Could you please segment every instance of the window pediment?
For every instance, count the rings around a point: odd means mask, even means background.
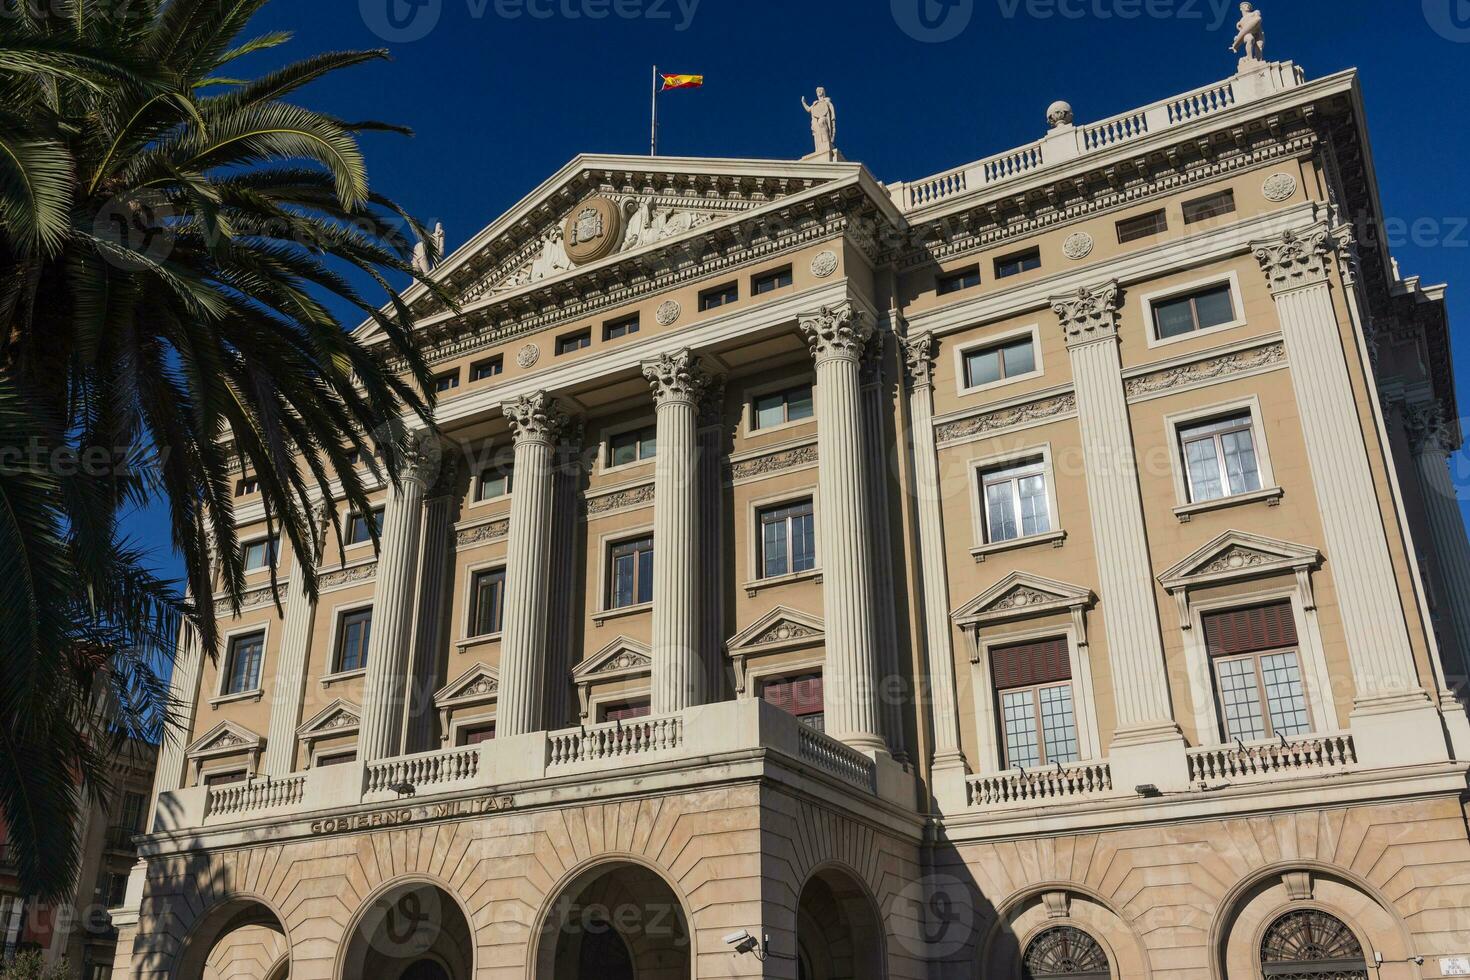
[[[436,707],[442,710],[455,706],[484,703],[495,700],[498,696],[499,681],[497,669],[480,662],[447,684],[434,695],[433,700]]]
[[[604,680],[649,675],[652,667],[651,647],[625,636],[620,636],[575,668],[571,673],[575,680]]]
[[[226,720],[221,722],[186,748],[186,758],[199,759],[244,753],[257,754],[261,751],[264,740],[260,735],[234,722]]]
[[[727,649],[732,656],[744,656],[787,649],[819,645],[825,642],[825,631],[822,621],[817,617],[782,606],[777,606],[755,623],[726,642]]]
[[[1095,594],[1089,589],[1019,571],[1011,574],[954,612],[952,618],[961,628],[977,629],[988,623],[1063,613],[1079,614],[1095,602]],[[1079,636],[1079,642],[1085,643],[1085,636]]]
[[[1169,592],[1266,575],[1304,572],[1321,564],[1322,556],[1315,548],[1231,529],[1224,533],[1159,575],[1159,581]]]
[[[358,706],[339,697],[332,702],[297,729],[297,735],[305,741],[310,742],[322,739],[356,734],[360,726],[361,712]]]

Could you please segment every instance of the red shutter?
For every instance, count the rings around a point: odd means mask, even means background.
[[[604,721],[608,722],[630,720],[649,716],[651,708],[648,703],[630,703],[607,706],[604,710]]]
[[[996,690],[1002,690],[1063,681],[1071,679],[1068,646],[1066,637],[1057,637],[1022,644],[991,648],[990,653],[993,682]]]
[[[1295,646],[1298,642],[1291,602],[1284,601],[1272,604],[1206,614],[1202,617],[1207,648],[1211,655],[1235,655],[1270,649]]]
[[[793,679],[774,680],[763,683],[761,690],[762,699],[776,707],[798,717],[824,713],[824,688],[822,675],[811,675]]]

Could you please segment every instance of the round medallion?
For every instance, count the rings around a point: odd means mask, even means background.
[[[656,321],[663,326],[669,326],[676,322],[681,314],[681,307],[677,301],[670,299],[662,303],[655,312]]]
[[[535,365],[539,359],[539,349],[533,344],[528,344],[519,352],[516,359],[519,366],[524,369],[528,369]]]
[[[1292,175],[1284,172],[1274,174],[1267,178],[1262,186],[1262,192],[1266,199],[1275,203],[1280,203],[1286,201],[1294,195],[1297,189],[1297,179]]]
[[[614,251],[622,239],[622,212],[616,203],[606,197],[594,196],[577,205],[568,216],[563,228],[563,241],[568,258],[576,265],[582,265],[605,257]]]
[[[1090,234],[1079,231],[1067,237],[1063,244],[1064,254],[1069,258],[1075,260],[1084,259],[1092,253],[1094,246],[1094,240]]]
[[[835,252],[828,250],[818,253],[811,262],[811,272],[815,277],[820,279],[832,276],[838,269],[839,261]]]

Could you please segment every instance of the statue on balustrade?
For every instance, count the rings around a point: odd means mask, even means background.
[[[816,92],[816,102],[809,104],[802,96],[802,106],[811,116],[811,125],[815,148],[813,156],[819,156],[829,161],[833,160],[836,143],[836,118],[835,105],[827,95],[824,87],[817,87]]]
[[[1243,2],[1240,6],[1242,16],[1237,26],[1237,35],[1231,48],[1232,52],[1239,51],[1244,44],[1244,58],[1242,65],[1246,62],[1263,62],[1265,42],[1262,13],[1254,8],[1251,2]]]

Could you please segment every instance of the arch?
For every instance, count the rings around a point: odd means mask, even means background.
[[[836,863],[827,863],[814,870],[803,885],[798,898],[796,935],[797,951],[803,980],[879,980],[887,976],[884,922],[876,902],[860,876],[850,868]]]
[[[200,915],[185,935],[170,975],[171,980],[228,980],[235,975],[272,976],[278,974],[288,977],[290,972],[290,943],[284,920],[271,903],[257,896],[246,894],[233,894],[222,899]]]
[[[1264,974],[1275,976],[1330,977],[1334,980],[1368,980],[1368,967],[1361,940],[1345,922],[1328,912],[1309,906],[1284,912],[1267,925],[1258,944],[1260,965]]]
[[[697,957],[691,916],[686,901],[661,869],[634,855],[621,854],[613,856],[602,855],[569,871],[549,893],[539,913],[528,952],[528,975],[536,980],[578,980],[584,976],[601,980],[692,980]],[[596,972],[584,966],[596,962]]]
[[[1366,976],[1378,978],[1417,977],[1408,964],[1414,951],[1407,927],[1393,907],[1372,885],[1350,871],[1317,862],[1276,863],[1252,873],[1232,888],[1220,906],[1209,933],[1211,977],[1215,980],[1259,980],[1264,976],[1259,955],[1269,927],[1291,912],[1315,910],[1342,922],[1357,940],[1367,963]],[[1375,964],[1375,953],[1382,955],[1385,966]]]
[[[1078,980],[1111,980],[1112,974],[1111,961],[1102,945],[1089,932],[1074,925],[1052,925],[1039,932],[1028,941],[1022,952],[1022,972],[1025,980],[1052,980],[1059,977],[1074,977]]]
[[[1153,975],[1143,942],[1129,922],[1109,900],[1094,889],[1074,882],[1055,881],[1033,885],[1015,893],[998,907],[995,920],[978,948],[974,976],[979,980],[998,978],[1020,980],[1024,975],[1024,954],[1047,932],[1061,928],[1076,929],[1095,942],[1106,959],[1113,977],[1147,980]]]
[[[334,975],[345,980],[366,977],[381,980],[468,980],[475,975],[475,932],[463,905],[446,883],[425,875],[401,876],[377,887],[356,913],[340,945]]]

